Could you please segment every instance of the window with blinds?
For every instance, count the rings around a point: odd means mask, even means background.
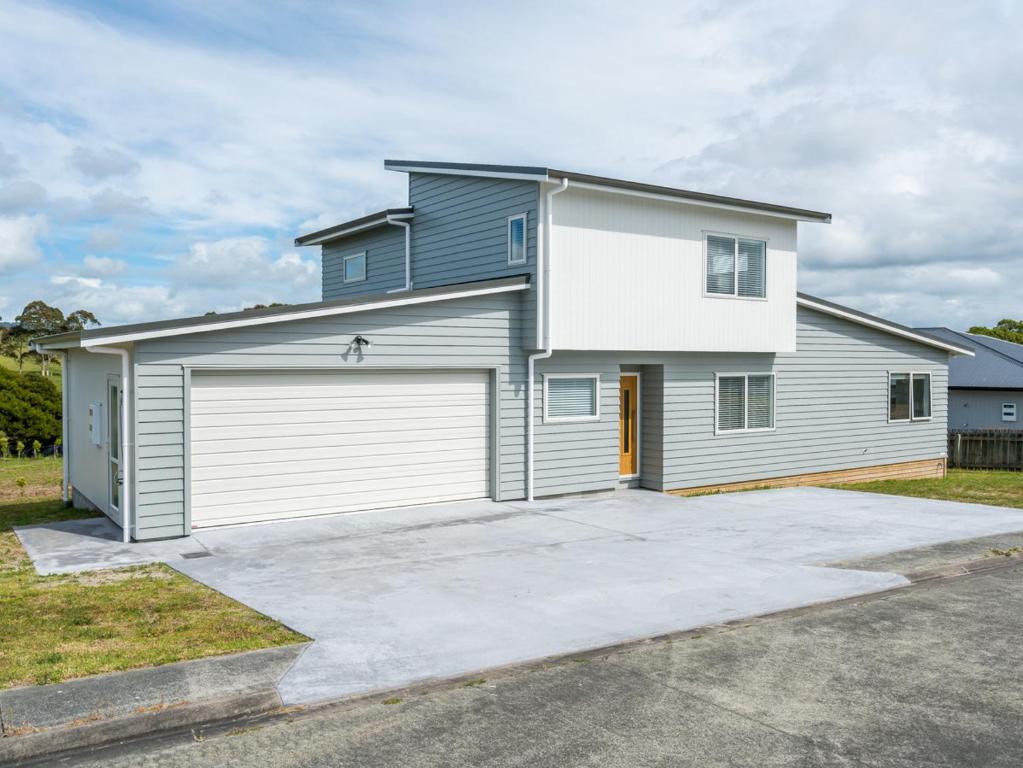
[[[726,432],[774,429],[774,374],[722,374],[717,376],[716,432]]]
[[[570,421],[591,420],[599,418],[598,378],[596,375],[574,376],[549,376],[544,377],[544,421]]]
[[[766,298],[766,241],[718,235],[706,235],[706,293],[710,294],[754,298]]]

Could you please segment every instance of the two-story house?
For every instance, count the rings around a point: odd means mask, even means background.
[[[322,249],[322,302],[77,332],[40,340],[40,347],[65,353],[65,479],[76,503],[94,505],[122,526],[126,540],[181,536],[198,527],[478,498],[508,500],[616,489],[623,485],[673,492],[887,476],[939,475],[944,473],[948,356],[971,353],[962,345],[797,292],[797,227],[827,224],[826,213],[536,167],[389,161],[384,166],[408,176],[408,203],[297,238],[296,245]]]

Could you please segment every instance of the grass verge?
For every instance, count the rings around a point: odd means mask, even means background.
[[[901,480],[883,480],[851,484],[835,485],[831,487],[849,490],[958,501],[1009,507],[1023,508],[1023,473],[1006,471],[964,470],[949,470],[945,478],[928,478]]]
[[[161,564],[60,576],[38,576],[11,527],[50,522],[96,515],[64,507],[59,498],[61,466],[57,459],[0,459],[0,688],[31,684],[53,683],[84,676],[301,642],[307,638],[233,600],[190,579]],[[24,490],[15,483],[19,476],[27,479]]]

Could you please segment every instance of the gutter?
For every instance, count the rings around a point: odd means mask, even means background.
[[[129,404],[133,399],[132,395],[133,391],[130,379],[130,357],[128,349],[97,346],[84,346],[87,352],[118,355],[122,362],[120,415],[121,423],[120,436],[121,440],[120,461],[121,478],[121,509],[123,543],[131,543],[131,522],[132,506],[131,469],[133,465],[133,457],[130,450],[132,446],[129,436],[135,426],[129,421]]]
[[[529,355],[527,362],[527,446],[526,501],[534,501],[534,462],[535,410],[535,360],[551,358],[553,352],[550,329],[550,290],[551,270],[550,265],[553,219],[553,197],[565,191],[569,185],[569,178],[562,178],[560,186],[551,189],[546,193],[545,206],[544,244],[540,251],[541,258],[537,265],[537,270],[542,279],[538,281],[538,287],[543,285],[542,312],[544,321],[543,328],[545,350]],[[541,313],[538,305],[537,319],[539,323]],[[538,304],[542,300],[538,295]]]

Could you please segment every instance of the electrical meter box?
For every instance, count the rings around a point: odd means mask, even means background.
[[[102,403],[98,402],[91,402],[88,407],[89,417],[88,421],[89,427],[89,435],[91,443],[96,446],[101,446],[103,443],[103,419],[102,415],[103,409]]]

